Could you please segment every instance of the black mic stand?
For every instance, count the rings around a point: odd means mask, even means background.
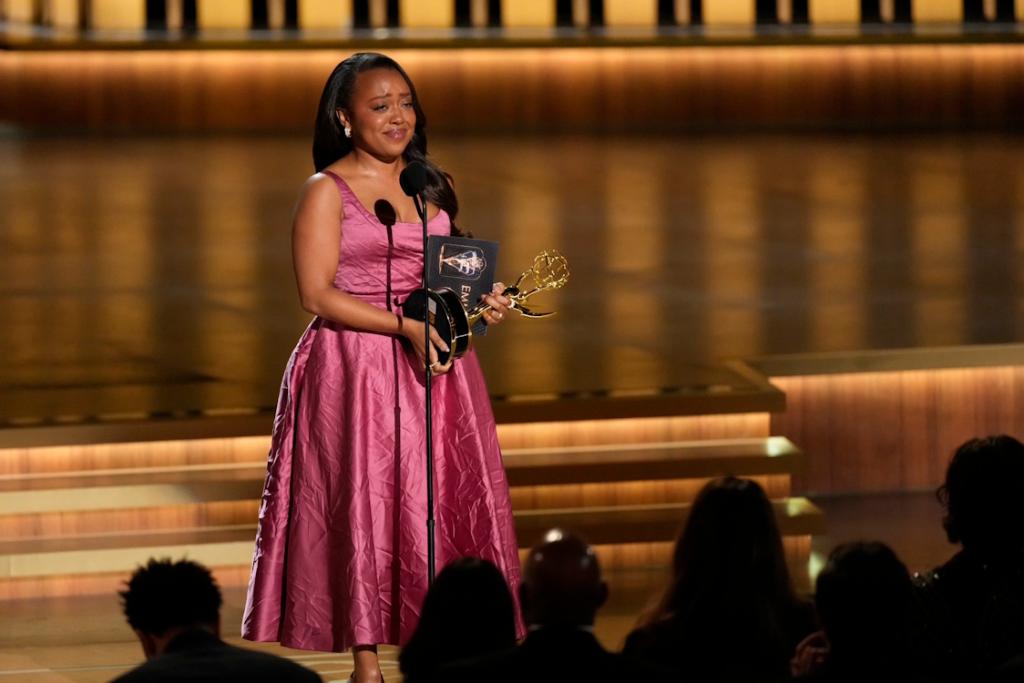
[[[434,464],[432,442],[432,371],[429,351],[431,347],[430,332],[431,327],[430,310],[431,299],[429,295],[427,278],[428,270],[427,254],[428,240],[428,223],[427,206],[424,194],[420,192],[412,197],[422,223],[423,240],[423,256],[422,287],[424,291],[424,338],[425,398],[426,444],[427,525],[428,539],[427,552],[428,574],[428,587],[433,584],[435,576]]]
[[[427,513],[426,521],[428,536],[427,558],[428,568],[428,586],[433,584],[435,572],[434,464],[433,455],[432,394],[432,371],[429,351],[431,347],[430,333],[431,327],[430,309],[432,301],[428,287],[428,263],[427,259],[428,237],[428,221],[425,191],[428,181],[427,169],[420,161],[410,161],[400,175],[399,180],[403,192],[412,198],[417,212],[422,222],[423,236],[423,270],[422,277],[424,337],[425,399]]]

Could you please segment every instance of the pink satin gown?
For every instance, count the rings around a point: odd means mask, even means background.
[[[286,367],[277,408],[241,636],[252,641],[277,641],[286,646],[317,651],[340,651],[363,644],[404,644],[415,628],[427,586],[427,562],[424,387],[417,359],[393,336],[348,329],[341,324],[316,317],[304,333]],[[475,556],[494,562],[504,574],[514,595],[521,576],[509,494],[489,398],[478,360],[471,351],[433,383],[437,568],[461,556]],[[422,261],[421,224],[396,223],[389,246],[388,230],[363,206],[342,179],[330,173],[343,199],[340,254],[334,287],[384,309],[390,297],[402,299],[420,285]],[[450,234],[450,218],[442,211],[429,222],[429,234]]]

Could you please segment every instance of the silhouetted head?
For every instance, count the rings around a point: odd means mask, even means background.
[[[467,557],[452,562],[440,572],[426,596],[416,630],[402,651],[399,660],[405,680],[411,683],[428,680],[440,666],[461,659],[484,655],[514,646],[516,635],[513,600],[505,578],[495,565],[485,560]]]
[[[889,547],[879,542],[861,542],[841,545],[833,550],[816,583],[816,605],[820,621],[830,644],[830,656],[846,666],[869,668],[881,661],[906,659],[907,653],[913,595],[910,576],[906,567]]]
[[[957,449],[948,467],[945,482],[936,493],[946,512],[943,524],[950,542],[962,544],[966,550],[990,556],[1016,553],[1024,549],[1024,444],[1011,436],[1002,435],[968,440]]]
[[[793,594],[782,542],[771,503],[761,486],[749,479],[726,477],[709,482],[697,496],[676,545],[674,557],[674,582],[664,606],[670,613],[686,612],[694,603],[704,600],[731,600],[752,599],[756,596],[774,603],[792,600]]]
[[[126,619],[139,638],[147,658],[160,654],[167,642],[180,632],[200,628],[219,636],[221,592],[209,570],[200,564],[184,559],[176,562],[166,559],[150,559],[146,565],[138,568],[127,582],[127,589],[119,593]]]
[[[525,565],[520,594],[524,617],[529,625],[552,626],[587,626],[593,624],[597,611],[608,598],[608,586],[602,579],[596,553],[581,537],[560,529],[553,529],[546,534],[543,542],[531,549]]]

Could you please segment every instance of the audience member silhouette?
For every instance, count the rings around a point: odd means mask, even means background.
[[[590,683],[621,683],[625,681],[661,681],[656,674],[642,665],[631,664],[620,655],[606,651],[594,637],[593,628],[596,613],[608,597],[607,584],[603,581],[595,552],[578,536],[556,529],[547,533],[545,541],[531,550],[526,563],[520,593],[523,616],[529,627],[529,633],[521,645],[503,652],[447,667],[434,679],[440,683],[523,683],[563,683],[567,681],[586,681]]]
[[[675,547],[672,580],[659,603],[627,638],[624,654],[637,660],[652,663],[687,681],[781,681],[789,677],[789,663],[799,642],[817,628],[811,604],[797,597],[787,568],[782,542],[771,504],[761,486],[750,480],[729,477],[709,482],[699,493]]]
[[[405,683],[420,683],[433,679],[442,665],[505,650],[515,646],[516,640],[514,603],[503,575],[491,562],[475,558],[462,558],[451,563],[441,571],[426,595],[416,630],[400,654],[399,661]]]
[[[1003,435],[969,440],[957,449],[948,467],[945,482],[936,493],[946,512],[943,524],[950,542],[961,544],[962,549],[942,566],[915,577],[924,620],[923,642],[930,646],[928,660],[935,666],[930,675],[938,679],[964,681],[986,677],[1016,655],[1024,653],[1024,486],[1024,444],[1010,436]]]
[[[234,682],[251,682],[313,683],[322,680],[316,673],[284,658],[228,645],[220,639],[220,610],[222,599],[219,588],[208,570],[195,562],[150,559],[147,565],[136,570],[127,583],[127,590],[120,593],[126,618],[141,643],[147,662],[117,678],[114,683],[130,683],[184,681],[229,683]]]
[[[832,551],[825,567],[817,578],[815,605],[824,632],[807,638],[798,649],[793,672],[806,674],[799,680],[817,683],[851,683],[865,681],[897,681],[909,683],[920,680],[919,663],[913,654],[911,633],[914,616],[914,595],[909,571],[888,546],[876,541],[840,545]],[[822,641],[824,656],[820,663],[805,655],[816,649]]]

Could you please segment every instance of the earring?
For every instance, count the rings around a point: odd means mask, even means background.
[[[351,127],[349,126],[345,126],[344,131],[346,138],[351,138]]]

